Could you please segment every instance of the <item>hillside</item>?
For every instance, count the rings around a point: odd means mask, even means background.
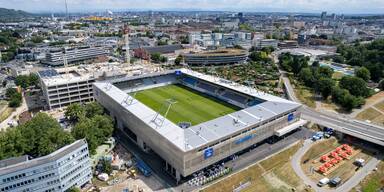
[[[28,17],[33,16],[33,14],[23,11],[19,10],[9,9],[4,8],[0,8],[0,20],[6,20],[8,19],[13,20],[19,18]]]

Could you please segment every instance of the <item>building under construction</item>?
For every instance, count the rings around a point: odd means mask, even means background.
[[[44,96],[47,109],[52,109],[64,107],[73,103],[81,102],[81,103],[93,101],[93,90],[92,83],[99,81],[103,81],[112,78],[124,77],[128,75],[139,74],[143,68],[140,66],[131,66],[115,63],[101,63],[89,65],[68,67],[66,67],[39,71],[38,74],[40,79],[40,83]]]

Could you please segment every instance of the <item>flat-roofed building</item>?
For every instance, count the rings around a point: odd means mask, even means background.
[[[66,49],[65,54],[68,63],[70,63],[77,62],[92,59],[94,59],[100,56],[104,56],[108,53],[101,47],[77,47],[79,48],[74,48]],[[45,64],[53,66],[57,66],[64,65],[64,50],[62,49],[54,49],[56,50],[51,50],[46,54],[46,58],[42,62]]]
[[[93,101],[93,89],[92,84],[98,80],[104,80],[109,78],[125,76],[131,70],[140,70],[142,67],[131,67],[122,65],[115,63],[100,63],[91,65],[77,66],[62,68],[51,69],[40,71],[38,73],[41,86],[47,109],[52,109],[64,107],[69,105],[72,103],[83,103]]]
[[[74,186],[81,187],[90,182],[92,177],[92,173],[88,147],[86,140],[79,140],[50,154],[45,156],[30,160],[28,156],[24,156],[7,159],[0,161],[0,192],[6,192],[63,192]]]
[[[301,119],[300,104],[256,90],[251,87],[240,85],[234,82],[185,69],[181,69],[117,79],[107,82],[94,82],[94,97],[106,110],[109,115],[115,120],[117,127],[127,134],[127,136],[145,151],[152,151],[160,156],[164,161],[164,169],[178,180],[213,165],[274,135],[280,137],[307,123]],[[173,84],[183,87],[194,92],[193,95],[200,93],[206,96],[213,97],[219,102],[223,102],[232,106],[236,106],[235,112],[221,113],[216,118],[185,126],[189,117],[193,115],[194,108],[202,107],[195,105],[185,109],[185,113],[178,110],[178,114],[182,114],[188,119],[177,122],[168,119],[167,112],[154,109],[135,98],[134,92],[149,90],[153,88],[160,89],[161,94],[168,91],[165,87]],[[171,98],[163,101],[172,102],[172,105],[178,105],[177,100],[173,101]],[[168,110],[173,110],[169,103]]]
[[[199,65],[220,65],[235,64],[239,64],[244,62],[247,58],[247,53],[245,50],[237,49],[219,49],[217,50],[207,51],[197,52],[193,52],[185,54],[183,54],[185,62],[186,63],[190,65],[196,66]]]

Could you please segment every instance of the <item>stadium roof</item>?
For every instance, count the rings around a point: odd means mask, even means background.
[[[153,110],[137,100],[136,99],[129,105],[124,102],[127,97],[127,93],[109,83],[103,82],[94,83],[94,85],[111,97],[115,102],[120,104],[126,109],[135,115],[160,134],[182,150],[183,151],[189,151],[201,146],[218,140],[235,133],[243,131],[246,128],[251,128],[260,125],[269,120],[274,118],[279,114],[285,114],[301,106],[300,104],[256,90],[252,88],[244,86],[225,80],[218,80],[213,77],[185,69],[181,69],[182,72],[200,79],[203,79],[233,90],[265,100],[263,103],[247,108],[235,112],[188,128],[184,129],[165,118],[160,126],[158,122],[154,122],[153,119],[157,112]],[[166,72],[169,73],[174,73],[174,70]]]

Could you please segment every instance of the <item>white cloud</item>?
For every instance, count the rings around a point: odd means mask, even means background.
[[[85,11],[111,9],[128,9],[149,9],[153,10],[162,9],[177,9],[222,10],[229,10],[238,11],[242,10],[251,11],[269,11],[318,12],[323,10],[331,12],[342,13],[384,13],[384,0],[298,0],[67,0],[70,11]],[[0,0],[0,7],[4,7],[32,11],[64,11],[64,0]]]

